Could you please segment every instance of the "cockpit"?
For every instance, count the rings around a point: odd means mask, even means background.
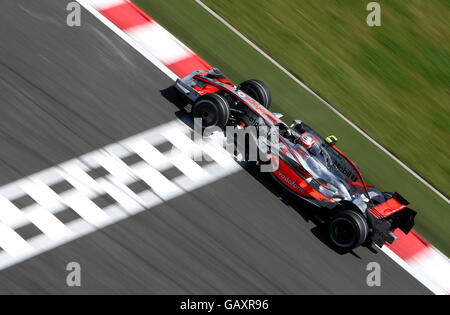
[[[355,196],[361,194],[367,196],[365,185],[358,171],[351,162],[332,146],[336,143],[337,138],[333,136],[324,139],[310,127],[300,121],[295,121],[289,128],[285,123],[281,122],[276,125],[279,129],[279,135],[289,141],[298,155],[298,159],[304,168],[315,178],[320,178],[332,185],[339,188],[340,191],[346,191],[351,194],[346,197]],[[343,189],[344,186],[348,188]]]
[[[290,127],[283,122],[279,122],[276,126],[278,127],[280,136],[290,141],[294,146],[294,147],[300,151],[310,155],[319,157],[323,155],[320,154],[321,150],[321,143],[319,139],[317,139],[316,135],[309,132],[303,129],[301,121],[296,120]]]

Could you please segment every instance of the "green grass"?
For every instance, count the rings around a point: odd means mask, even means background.
[[[383,4],[382,27],[377,29],[369,28],[365,23],[366,12],[360,1],[310,1],[243,0],[207,1],[210,5],[247,36],[361,127],[399,157],[444,191],[448,190],[449,167],[448,162],[449,150],[445,140],[449,130],[448,77],[448,53],[440,47],[445,47],[444,33],[449,29],[435,29],[429,25],[423,25],[427,31],[411,28],[404,30],[410,37],[394,40],[392,36],[402,28]],[[286,121],[297,118],[304,120],[323,135],[334,134],[340,138],[339,147],[359,165],[367,181],[386,191],[398,191],[412,203],[412,208],[418,211],[416,230],[449,256],[450,252],[449,232],[450,210],[449,205],[351,127],[192,0],[135,0],[136,3],[167,29],[212,65],[219,68],[236,83],[252,77],[261,79],[271,88],[273,99],[273,110],[284,113]],[[417,9],[402,11],[403,4],[394,2],[395,16],[405,20],[418,13]],[[424,32],[429,35],[424,37],[430,45],[417,41],[416,51],[411,51],[407,45],[410,38],[415,39]],[[430,22],[439,21],[448,7],[437,11]],[[420,12],[426,14],[433,10],[424,6]],[[430,138],[429,142],[422,140],[423,133]],[[411,1],[412,6],[420,6],[419,2]],[[360,27],[349,30],[349,24]],[[349,40],[358,37],[362,42]],[[434,7],[434,0],[426,2]],[[392,28],[390,32],[381,28]],[[418,70],[412,70],[417,64]],[[323,8],[319,3],[326,3]],[[427,84],[422,83],[428,78]]]
[[[322,96],[384,146],[448,196],[450,192],[450,147],[448,143],[450,128],[450,44],[449,1],[436,0],[424,1],[408,1],[394,0],[382,2],[382,26],[371,28],[366,25],[367,1],[353,0],[334,1],[326,0],[205,0],[204,2],[252,40],[265,51]],[[295,111],[294,106],[285,110]]]

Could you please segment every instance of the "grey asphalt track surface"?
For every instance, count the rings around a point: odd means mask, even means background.
[[[340,254],[328,246],[321,227],[310,206],[294,200],[265,177],[244,168],[238,173],[48,252],[0,272],[0,293],[73,293],[251,294],[428,294],[428,290],[384,254],[367,248],[359,248],[354,253]],[[83,11],[81,27],[70,28],[65,23],[67,2],[58,0],[17,0],[1,2],[0,15],[0,186],[10,182],[172,120],[176,117],[178,98],[164,97],[161,92],[172,84],[169,78],[87,12]],[[80,262],[82,269],[82,287],[72,289],[66,285],[66,264],[72,261]],[[367,287],[368,262],[378,262],[381,266],[381,287]]]

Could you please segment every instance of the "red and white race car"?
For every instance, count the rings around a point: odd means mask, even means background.
[[[272,172],[273,177],[284,187],[294,194],[319,207],[332,209],[333,216],[329,223],[329,234],[332,242],[341,249],[350,250],[358,246],[372,242],[381,247],[387,242],[392,244],[395,240],[394,230],[398,228],[407,234],[413,228],[416,212],[408,208],[409,203],[397,193],[382,193],[372,186],[366,184],[357,166],[336,147],[337,138],[333,136],[323,138],[306,124],[299,120],[294,121],[290,127],[280,119],[282,115],[270,112],[271,98],[269,89],[263,82],[256,80],[248,80],[235,87],[217,68],[209,71],[198,70],[183,78],[176,81],[175,87],[192,102],[192,114],[194,118],[200,118],[204,127],[216,126],[222,128],[232,125],[241,127],[256,126],[276,127],[279,146],[277,153],[279,167]]]

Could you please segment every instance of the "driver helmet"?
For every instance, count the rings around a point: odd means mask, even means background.
[[[299,143],[301,143],[305,149],[309,150],[314,147],[316,141],[310,136],[306,134],[302,134],[299,138]]]

